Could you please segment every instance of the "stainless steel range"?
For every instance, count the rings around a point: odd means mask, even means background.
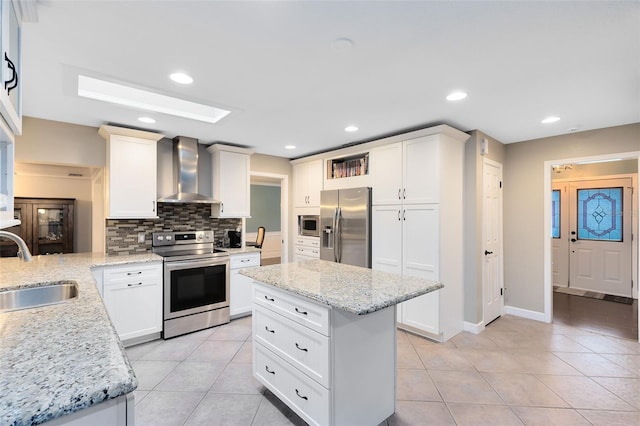
[[[165,339],[230,322],[229,304],[230,278],[229,253],[215,249],[213,231],[187,231],[185,232],[153,232],[152,251],[164,258],[164,314],[163,337]]]

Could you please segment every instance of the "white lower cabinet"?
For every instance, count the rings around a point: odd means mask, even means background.
[[[298,236],[295,241],[294,261],[301,261],[311,259],[318,259],[320,256],[320,238],[318,237]]]
[[[252,253],[230,254],[230,314],[231,318],[235,318],[252,314],[253,299],[252,294],[252,279],[239,274],[240,269],[260,266],[260,252],[250,252]]]
[[[396,345],[395,306],[366,315],[355,315],[261,283],[254,282],[253,357],[253,375],[265,386],[309,424],[316,425],[374,425],[379,424],[395,412],[395,349]]]
[[[162,262],[153,262],[104,267],[103,275],[103,299],[112,322],[125,346],[157,338],[162,331],[163,288],[162,267]]]

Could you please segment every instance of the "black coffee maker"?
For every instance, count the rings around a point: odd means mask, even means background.
[[[232,248],[240,248],[242,244],[242,231],[230,230],[228,232],[229,243],[229,247]]]

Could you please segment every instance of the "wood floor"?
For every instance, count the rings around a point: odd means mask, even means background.
[[[638,300],[634,300],[633,304],[629,305],[590,298],[553,292],[553,323],[562,324],[595,331],[612,336],[621,337],[634,340],[638,340]]]

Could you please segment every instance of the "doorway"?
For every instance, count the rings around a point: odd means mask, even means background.
[[[252,171],[250,176],[251,188],[251,218],[243,219],[243,231],[246,237],[246,241],[252,241],[256,239],[258,226],[265,226],[265,235],[262,247],[261,256],[262,265],[276,264],[286,262],[288,258],[288,252],[287,248],[288,234],[287,228],[288,218],[288,176],[279,174],[256,172]]]
[[[638,226],[638,209],[637,184],[637,175],[640,153],[635,152],[595,157],[545,162],[545,211],[552,213],[545,216],[545,299],[545,320],[557,322],[637,340],[638,321],[637,310],[637,300],[638,250],[637,232]],[[592,173],[597,163],[602,163],[603,170],[610,173]],[[575,169],[558,179],[559,170],[568,170]]]
[[[503,248],[503,237],[502,230],[503,226],[502,167],[500,163],[484,158],[483,163],[483,211],[482,216],[483,228],[483,264],[482,268],[483,280],[483,319],[485,326],[502,315],[504,307],[503,286]]]

